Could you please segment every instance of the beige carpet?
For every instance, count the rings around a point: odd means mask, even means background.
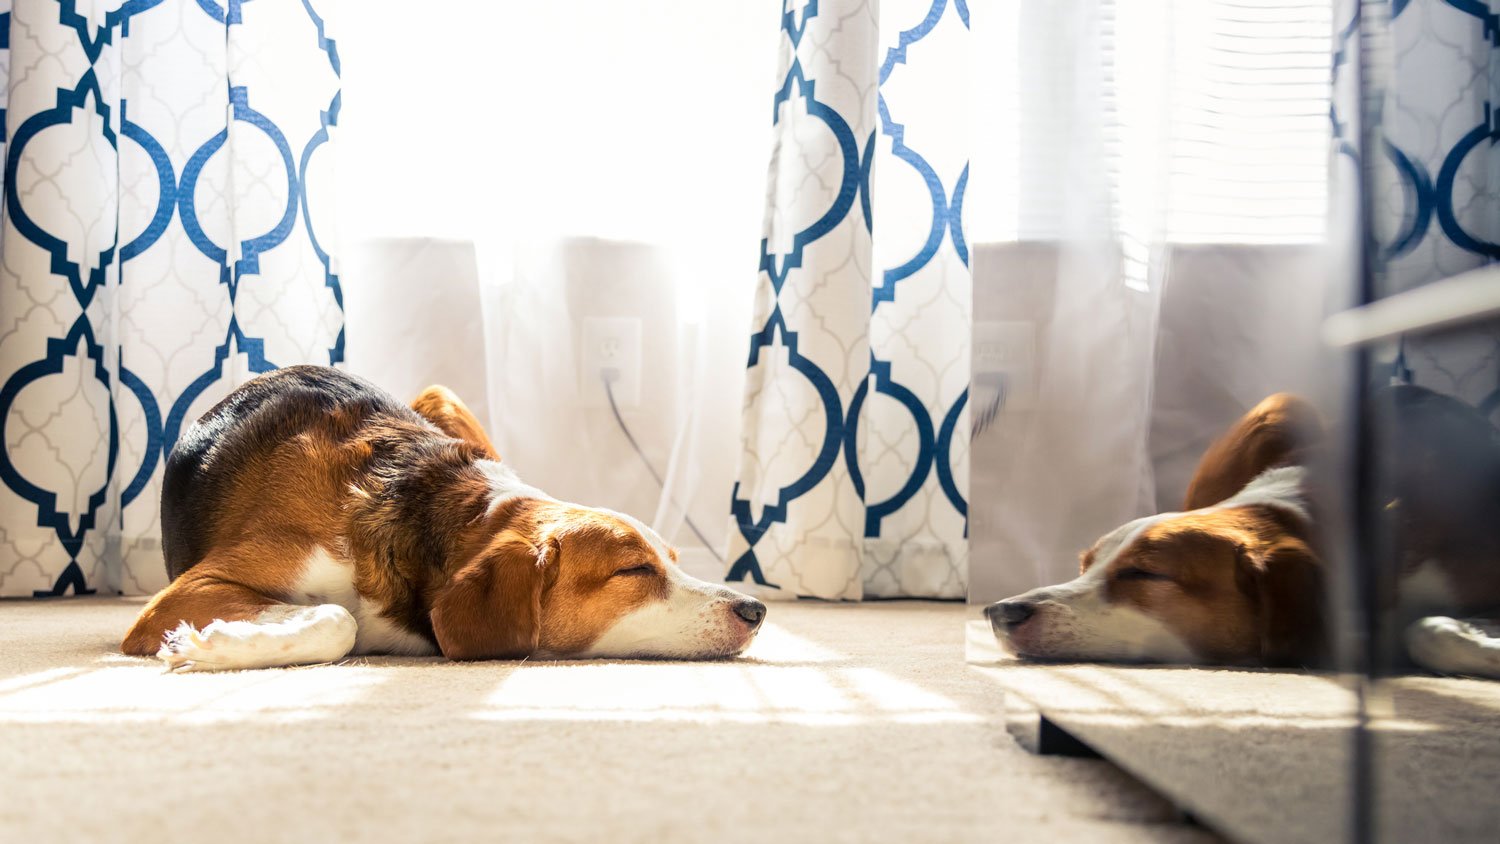
[[[912,602],[865,605],[772,605],[768,628],[745,659],[722,663],[447,663],[438,660],[371,658],[330,666],[210,675],[175,675],[113,651],[139,603],[118,598],[0,604],[0,841],[136,841],[634,841],[1202,841],[1207,833],[1177,824],[1171,808],[1105,761],[1032,757],[1010,740],[992,682],[963,663],[961,607]]]
[[[1227,834],[1241,840],[1277,844],[1319,844],[1350,839],[1356,697],[1349,677],[1302,671],[1073,664],[1029,665],[999,653],[987,623],[971,621],[969,654],[976,667],[1008,691],[1012,710],[1024,702],[1068,731]],[[1494,795],[1500,776],[1500,681],[1408,675],[1377,683],[1371,695],[1375,840],[1392,844],[1421,841],[1455,844],[1500,841],[1500,802]]]

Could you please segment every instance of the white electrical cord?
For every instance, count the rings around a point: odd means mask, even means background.
[[[601,370],[601,378],[611,411],[622,432],[657,484],[665,490],[666,485],[664,479],[654,467],[628,428],[618,408],[612,389],[612,383],[619,378],[618,370],[606,367]],[[684,522],[704,547],[720,564],[725,561],[694,523],[685,508],[681,508],[684,515]],[[680,506],[673,500],[672,506]]]

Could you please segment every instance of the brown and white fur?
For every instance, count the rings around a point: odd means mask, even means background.
[[[1108,533],[1083,555],[1080,576],[1068,583],[1040,588],[993,604],[986,611],[997,637],[1023,658],[1273,665],[1316,665],[1325,655],[1326,587],[1305,463],[1321,436],[1321,423],[1310,405],[1282,393],[1263,401],[1208,449],[1189,487],[1183,511],[1140,518]],[[1385,519],[1398,546],[1399,575],[1388,616],[1405,627],[1405,650],[1412,661],[1433,671],[1500,677],[1500,640],[1491,638],[1480,623],[1450,617],[1500,608],[1500,433],[1469,407],[1421,388],[1399,387],[1381,392],[1370,411],[1387,440],[1399,444],[1381,501],[1388,501]]]
[[[580,658],[725,658],[746,650],[765,616],[765,605],[739,593],[689,577],[676,565],[677,553],[648,527],[624,514],[559,501],[524,483],[504,464],[468,409],[444,387],[429,388],[409,408],[367,382],[331,368],[296,366],[269,373],[241,386],[184,433],[169,457],[163,484],[162,523],[166,563],[172,582],[144,608],[122,644],[125,654],[160,657],[171,670],[224,670],[328,662],[353,654],[442,655],[451,659]]]

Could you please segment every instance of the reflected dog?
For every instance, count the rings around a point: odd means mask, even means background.
[[[1327,659],[1327,583],[1306,465],[1323,438],[1323,424],[1307,401],[1277,393],[1253,408],[1206,451],[1189,486],[1182,511],[1136,519],[1106,534],[1082,555],[1080,577],[999,601],[985,610],[997,638],[1019,656],[1034,659],[1167,662],[1239,665],[1316,665]],[[1380,490],[1385,525],[1400,542],[1399,577],[1385,623],[1403,626],[1407,656],[1419,666],[1438,672],[1500,677],[1500,641],[1487,635],[1485,623],[1453,618],[1500,608],[1500,431],[1470,406],[1418,386],[1381,389],[1371,403],[1372,423],[1392,444],[1385,488]]]

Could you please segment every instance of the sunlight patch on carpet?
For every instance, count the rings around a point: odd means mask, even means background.
[[[378,671],[351,666],[335,671],[284,669],[203,674],[166,674],[157,666],[53,669],[6,679],[0,689],[0,723],[46,723],[165,722],[188,724],[218,723],[248,720],[292,722],[327,717],[333,709],[354,703],[386,678]]]
[[[873,723],[970,723],[982,720],[945,696],[873,668],[851,666],[848,656],[773,626],[764,631],[746,660],[708,663],[634,662],[530,663],[505,678],[473,717],[484,720],[505,720],[775,723],[814,725],[849,725]]]

